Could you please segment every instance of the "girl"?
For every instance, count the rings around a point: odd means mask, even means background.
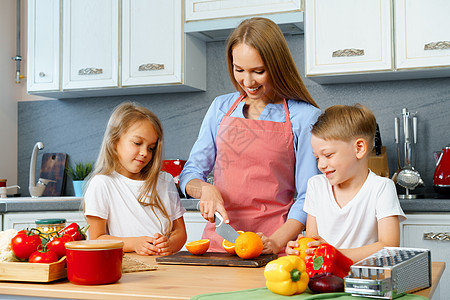
[[[89,239],[112,239],[124,241],[124,252],[134,251],[140,255],[169,255],[181,250],[186,240],[186,232],[183,216],[185,210],[181,205],[180,199],[171,174],[160,172],[162,160],[163,142],[163,130],[159,119],[150,111],[143,107],[130,103],[123,103],[116,108],[109,120],[95,168],[89,180],[84,197],[85,203],[85,216],[90,227],[89,232]]]

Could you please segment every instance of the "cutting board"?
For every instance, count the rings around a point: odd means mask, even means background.
[[[68,155],[65,153],[44,153],[42,159],[42,163],[39,177],[45,179],[55,180],[57,182],[49,182],[42,196],[60,196],[64,193],[65,177],[66,168]]]
[[[257,257],[253,259],[243,259],[237,256],[226,253],[211,252],[207,252],[202,255],[194,255],[186,251],[181,251],[169,256],[156,257],[156,262],[164,264],[180,264],[195,265],[218,266],[252,267],[260,267],[264,266],[269,262],[279,257],[275,254],[264,254]]]

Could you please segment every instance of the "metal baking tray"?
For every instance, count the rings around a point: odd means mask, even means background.
[[[385,299],[394,299],[406,293],[410,293],[422,289],[427,288],[431,286],[431,253],[429,249],[394,247],[385,247],[376,253],[352,265],[350,275],[344,278],[345,286],[345,292],[350,293],[354,296],[358,296]]]

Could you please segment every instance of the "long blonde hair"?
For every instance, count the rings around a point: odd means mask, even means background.
[[[167,235],[171,230],[172,224],[171,220],[163,203],[160,198],[156,188],[162,164],[164,138],[163,129],[160,121],[154,113],[144,107],[131,102],[124,102],[115,108],[108,122],[106,130],[103,139],[99,155],[95,164],[94,170],[89,178],[93,178],[96,174],[109,175],[114,171],[121,168],[116,149],[116,146],[121,136],[134,124],[147,119],[153,126],[158,138],[157,143],[153,151],[151,160],[141,171],[141,176],[144,181],[138,196],[138,202],[144,206],[151,206],[152,210],[160,223],[161,230],[163,230],[162,224],[154,209],[158,208],[169,222],[169,226],[165,234]]]
[[[259,17],[243,20],[238,27],[234,30],[228,38],[226,47],[228,70],[230,78],[236,90],[243,94],[245,93],[234,77],[232,52],[234,46],[243,43],[256,49],[261,57],[272,84],[276,96],[283,98],[304,101],[318,108],[318,106],[309,93],[300,76],[283,34],[279,27],[272,21],[268,19]]]

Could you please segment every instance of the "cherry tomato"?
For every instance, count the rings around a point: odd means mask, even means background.
[[[74,240],[72,236],[68,234],[63,234],[65,235],[59,236],[59,235],[54,237],[47,245],[48,248],[57,254],[58,258],[60,258],[66,255],[66,252],[65,243],[69,242]]]
[[[45,246],[43,250],[38,250],[32,253],[30,256],[28,261],[31,263],[51,263],[56,262],[58,261],[58,257],[56,253],[54,251],[47,249],[46,250]]]
[[[27,231],[23,230],[17,233],[11,240],[11,248],[13,252],[18,258],[23,259],[28,259],[30,255],[38,249],[38,247],[42,245],[41,239],[38,234],[34,234],[32,230]]]

